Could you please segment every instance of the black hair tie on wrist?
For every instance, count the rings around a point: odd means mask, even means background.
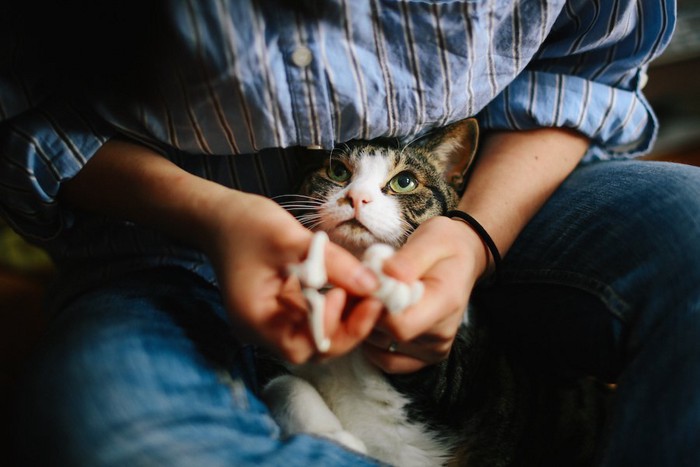
[[[499,276],[501,261],[501,255],[494,241],[484,227],[475,219],[470,215],[463,211],[459,210],[450,210],[445,215],[446,217],[459,219],[469,225],[477,234],[487,247],[493,257],[494,263],[494,276],[497,281]]]

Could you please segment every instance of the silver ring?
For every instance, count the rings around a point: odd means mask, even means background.
[[[398,342],[392,340],[387,348],[387,352],[391,353],[395,353],[397,351],[398,343]]]

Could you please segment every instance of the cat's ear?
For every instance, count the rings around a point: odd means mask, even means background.
[[[479,131],[477,120],[473,118],[469,118],[451,124],[432,132],[425,142],[424,146],[437,160],[443,168],[443,172],[449,184],[459,192],[463,190],[469,169],[474,161],[477,150]]]

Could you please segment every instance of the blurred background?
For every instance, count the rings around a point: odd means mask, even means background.
[[[652,63],[649,72],[649,81],[644,91],[656,112],[661,125],[659,136],[652,158],[674,160],[700,164],[700,0],[678,0],[678,22],[672,41],[662,56]]]
[[[700,166],[700,0],[678,0],[679,19],[673,40],[666,52],[649,69],[649,80],[645,92],[660,119],[661,127],[658,142],[654,152],[649,158],[695,164]],[[18,237],[0,219],[0,419],[4,418],[8,391],[43,330],[44,321],[40,311],[46,285],[50,280],[53,269],[48,257],[41,251],[28,245]],[[7,440],[11,429],[0,422],[0,439]],[[0,450],[0,464],[3,457]]]

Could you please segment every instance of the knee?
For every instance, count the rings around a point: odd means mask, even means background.
[[[624,237],[617,244],[628,258],[634,260],[640,269],[649,269],[658,278],[674,278],[680,281],[691,280],[698,284],[700,265],[700,244],[697,240],[700,235],[700,168],[678,164],[645,162],[632,162],[618,166],[608,174],[611,185],[618,185],[613,189],[626,193],[622,196],[610,198],[599,214],[607,216],[608,232],[610,236]]]
[[[700,168],[667,163],[650,163],[644,166],[636,185],[631,190],[630,195],[637,197],[636,203],[618,206],[619,223],[628,223],[625,231],[629,238],[620,248],[627,264],[631,266],[613,285],[616,290],[626,291],[626,299],[635,311],[630,342],[638,344],[670,320],[686,320],[689,313],[700,313],[700,236]]]
[[[70,335],[48,339],[41,351],[30,361],[26,372],[20,382],[14,414],[17,428],[17,449],[19,459],[29,465],[96,465],[100,461],[92,455],[99,452],[99,446],[105,426],[109,425],[108,419],[118,408],[113,396],[120,393],[109,373],[117,354],[100,340],[100,332],[91,335]]]
[[[659,278],[666,278],[675,282],[692,282],[695,289],[700,280],[700,206],[700,169],[695,167],[681,166],[674,164],[659,164],[660,175],[655,181],[655,186],[650,188],[651,194],[646,196],[646,205],[637,211],[629,214],[632,218],[636,218],[640,225],[637,238],[643,241],[642,245],[648,254],[647,263],[655,267]],[[630,240],[634,244],[635,238]]]

